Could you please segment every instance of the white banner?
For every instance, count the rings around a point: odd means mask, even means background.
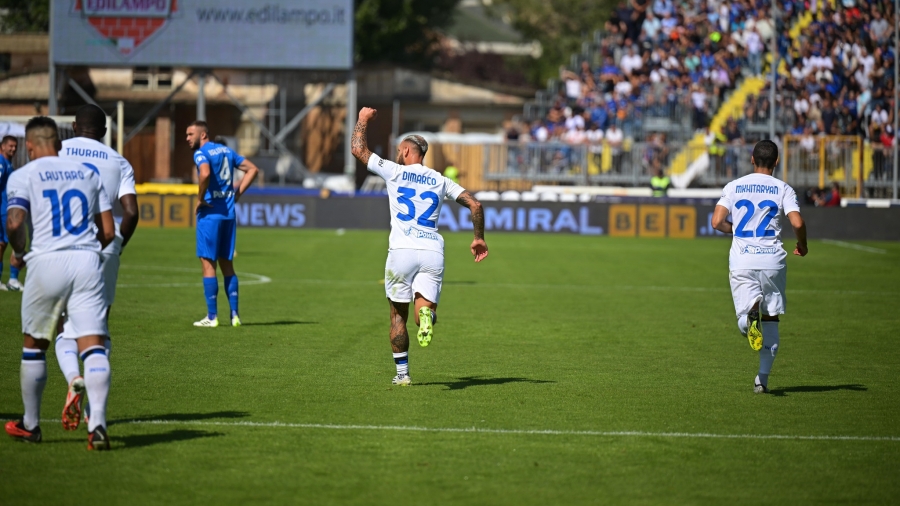
[[[352,68],[353,0],[281,0],[265,1],[243,0],[53,0],[52,5],[52,37],[54,62],[59,64],[109,66],[176,66],[218,68],[266,68],[341,70]]]

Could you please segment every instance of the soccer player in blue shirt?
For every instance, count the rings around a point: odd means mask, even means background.
[[[0,277],[2,277],[3,265],[3,258],[8,241],[6,229],[7,213],[7,195],[6,190],[7,182],[13,170],[11,162],[17,152],[18,141],[16,137],[7,135],[0,142]],[[5,285],[0,281],[0,291],[5,291],[9,290],[16,291],[21,290],[22,287],[18,280],[18,275],[19,269],[11,265],[10,268],[10,278],[9,285]]]
[[[217,262],[222,272],[231,310],[231,323],[235,328],[241,325],[238,313],[238,281],[232,263],[236,239],[236,224],[234,204],[252,183],[258,173],[258,168],[251,162],[233,151],[229,147],[210,141],[207,122],[197,120],[187,128],[187,141],[194,152],[194,161],[197,167],[199,179],[199,187],[196,217],[197,255],[202,263],[204,291],[208,310],[207,316],[193,324],[198,327],[218,327],[217,304],[218,284],[216,276]],[[236,191],[233,186],[233,172],[236,168],[246,173]]]

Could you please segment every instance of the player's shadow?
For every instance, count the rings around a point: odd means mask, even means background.
[[[539,380],[517,377],[491,377],[469,376],[467,377],[462,377],[452,381],[419,383],[412,383],[416,386],[434,386],[438,385],[447,387],[447,390],[460,390],[476,386],[484,386],[501,385],[511,383],[530,383],[535,384],[556,383],[555,381],[545,380]]]
[[[243,323],[242,326],[278,326],[301,325],[314,325],[319,324],[319,322],[311,321],[283,320],[278,321],[262,322],[253,322]]]
[[[227,419],[244,418],[250,416],[250,412],[236,411],[218,411],[220,412],[196,413],[171,413],[121,419],[109,421],[108,425],[147,422],[183,422],[198,421],[223,418]]]
[[[816,385],[787,387],[772,389],[769,393],[776,396],[784,396],[791,393],[816,393],[837,391],[844,390],[862,392],[869,390],[864,385],[856,384],[846,384],[844,385],[828,385],[814,386]]]
[[[224,435],[223,433],[200,430],[182,429],[176,429],[164,433],[121,436],[114,436],[112,439],[112,445],[114,449],[120,444],[124,444],[124,449],[130,449],[144,447],[159,444],[168,443],[213,437],[219,437]]]

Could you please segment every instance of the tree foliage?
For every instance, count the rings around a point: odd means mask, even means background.
[[[48,32],[50,21],[50,0],[0,0],[0,10],[5,10],[7,14],[0,16],[0,31],[5,33],[18,32]]]
[[[452,14],[460,0],[355,0],[355,50],[357,62],[369,63],[376,62],[390,62],[418,68],[430,68],[438,51],[438,30],[449,25],[453,18]]]
[[[591,36],[595,30],[602,29],[614,6],[613,0],[494,0],[497,4],[510,7],[513,25],[527,40],[538,40],[543,46],[543,55],[528,65],[529,78],[541,86],[547,78],[558,76],[558,67],[568,63],[570,55],[580,50],[582,42]]]

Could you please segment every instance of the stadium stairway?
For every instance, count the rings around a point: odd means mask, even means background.
[[[686,188],[692,179],[704,171],[708,166],[708,157],[701,157],[707,153],[705,142],[705,133],[697,132],[691,139],[677,154],[670,163],[669,170],[675,188]],[[745,78],[724,103],[720,107],[711,121],[710,126],[711,131],[721,132],[728,119],[739,116],[749,95],[758,94],[765,84],[765,78],[757,76]]]
[[[704,133],[696,133],[690,141],[674,156],[668,168],[674,187],[681,189],[686,188],[694,178],[706,171],[709,165],[708,153],[706,149]],[[753,76],[743,80],[741,83],[717,111],[710,124],[710,130],[714,132],[721,132],[723,127],[730,118],[737,118],[742,114],[744,105],[748,96],[758,94],[766,84],[765,76]],[[789,33],[794,47],[799,49],[800,35],[813,21],[812,12],[804,11],[790,28]],[[789,75],[785,60],[780,60],[778,72],[783,75]],[[834,7],[835,0],[817,0],[820,7],[827,1]],[[773,55],[770,53],[766,55],[767,64],[771,65]]]

